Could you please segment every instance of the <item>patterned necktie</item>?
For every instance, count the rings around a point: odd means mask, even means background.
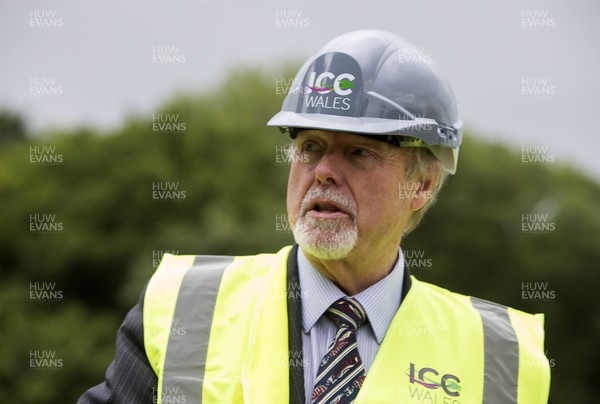
[[[365,370],[357,348],[356,330],[366,321],[366,314],[362,306],[352,298],[345,297],[338,300],[329,307],[326,314],[337,325],[337,331],[334,339],[320,364],[315,382],[311,400],[311,404],[342,404],[353,403],[366,376]]]

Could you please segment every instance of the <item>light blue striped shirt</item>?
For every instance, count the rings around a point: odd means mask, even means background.
[[[324,314],[328,307],[338,299],[347,296],[337,286],[314,268],[299,247],[298,252],[298,265],[302,305],[302,319],[303,331],[302,338],[304,373],[304,383],[306,395],[306,403],[310,404],[314,381],[318,371],[319,365],[335,335],[336,325],[328,318]],[[363,306],[367,315],[368,321],[356,331],[358,350],[367,373],[393,318],[400,306],[402,293],[404,269],[403,251],[399,248],[398,258],[392,271],[383,279],[353,297]]]

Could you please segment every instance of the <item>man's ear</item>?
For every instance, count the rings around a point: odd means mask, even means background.
[[[432,191],[436,183],[432,180],[421,180],[416,182],[415,191],[415,193],[411,202],[410,209],[413,211],[417,211],[424,207],[428,201],[432,196]]]

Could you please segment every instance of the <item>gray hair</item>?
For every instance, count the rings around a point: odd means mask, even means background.
[[[422,147],[408,147],[402,149],[406,151],[407,162],[405,170],[405,175],[408,182],[432,183],[433,185],[429,192],[426,202],[422,208],[412,213],[402,236],[403,238],[418,226],[427,210],[435,203],[437,196],[443,185],[447,177],[447,173],[444,169],[440,160],[435,157],[429,149]]]

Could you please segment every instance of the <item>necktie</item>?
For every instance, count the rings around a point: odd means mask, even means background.
[[[360,304],[352,298],[346,297],[338,300],[329,307],[325,314],[337,325],[337,331],[335,337],[321,363],[315,381],[311,400],[311,404],[345,404],[354,402],[360,388],[366,375],[357,347],[356,331],[366,320],[366,313]]]

